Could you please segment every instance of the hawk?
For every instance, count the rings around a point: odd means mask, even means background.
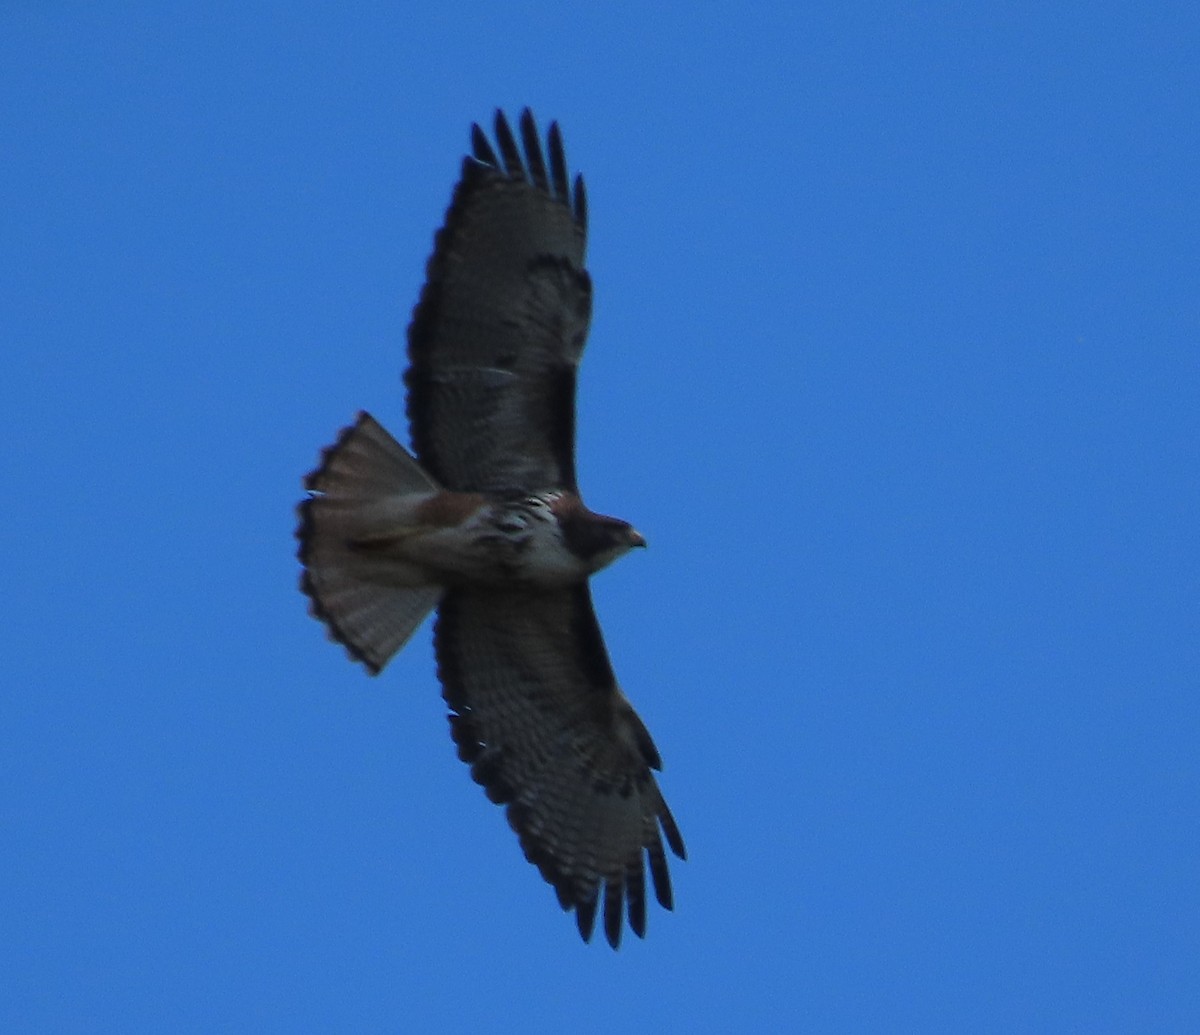
[[[323,452],[319,466],[306,477],[297,535],[309,610],[370,674],[378,674],[434,608],[437,668],[459,757],[492,801],[502,805],[522,847],[589,941],[599,911],[608,943],[618,948],[625,916],[639,938],[646,926],[645,871],[660,905],[671,910],[673,898],[664,845],[683,860],[685,846],[652,771],[661,768],[660,756],[646,728],[617,684],[590,596],[588,578],[646,540],[627,522],[588,510],[575,483],[574,438],[576,378],[591,314],[591,282],[584,265],[587,215],[583,178],[569,181],[559,126],[550,124],[544,148],[531,111],[526,108],[519,119],[520,145],[502,112],[495,113],[495,149],[478,125],[432,255],[408,332],[407,409],[415,458],[365,411]]]

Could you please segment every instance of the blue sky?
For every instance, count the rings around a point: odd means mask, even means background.
[[[1192,4],[638,4],[90,5],[10,2],[0,12],[0,244],[4,508],[4,691],[0,696],[0,1030],[18,1032],[771,1031],[837,1032],[1194,1031],[1200,1024],[1200,651],[1200,352],[1199,15]],[[651,543],[593,583],[616,672],[663,751],[663,785],[691,853],[674,871],[677,911],[652,911],[646,942],[586,946],[453,752],[425,631],[376,681],[349,664],[304,610],[291,536],[301,477],[340,427],[365,407],[403,438],[403,334],[473,121],[526,105],[563,125],[570,165],[588,178],[596,307],[579,399],[579,479],[593,507],[632,520]]]

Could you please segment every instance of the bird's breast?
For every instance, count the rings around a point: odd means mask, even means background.
[[[590,567],[565,544],[560,524],[545,497],[485,500],[477,496],[445,493],[421,507],[415,533],[393,542],[405,560],[418,565],[434,580],[450,585],[526,585],[559,586],[575,584],[590,575]]]

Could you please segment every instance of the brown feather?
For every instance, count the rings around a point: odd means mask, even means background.
[[[334,444],[323,450],[320,465],[306,476],[304,484],[313,494],[298,506],[297,555],[303,567],[300,588],[309,597],[311,613],[326,625],[330,638],[344,645],[349,655],[375,676],[405,643],[442,596],[439,586],[421,585],[420,573],[414,571],[411,585],[400,585],[376,578],[376,563],[359,548],[369,540],[370,523],[365,517],[377,503],[406,496],[419,499],[438,488],[401,445],[367,413],[362,412],[353,425],[342,430]],[[435,499],[454,494],[438,493]]]
[[[617,687],[585,584],[559,591],[461,589],[448,594],[440,606],[434,639],[444,696],[452,710],[450,722],[459,753],[492,801],[504,805],[526,855],[555,889],[563,908],[575,909],[581,934],[589,936],[602,895],[605,937],[616,946],[625,902],[632,928],[641,936],[645,929],[644,878],[647,857],[657,900],[667,908],[673,903],[659,824],[676,854],[682,854],[682,843],[644,754],[644,727]]]
[[[553,487],[575,488],[574,443],[575,383],[591,313],[591,284],[584,268],[585,227],[567,191],[565,159],[556,127],[548,138],[553,189],[543,177],[546,166],[530,116],[521,120],[528,175],[514,137],[502,116],[497,122],[498,157],[481,133],[473,133],[474,159],[467,159],[427,267],[427,278],[409,328],[408,411],[417,458],[443,486],[460,491],[532,491]]]
[[[414,516],[418,524],[437,528],[454,527],[459,525],[476,512],[485,502],[485,498],[482,494],[444,491],[431,497],[415,508]]]

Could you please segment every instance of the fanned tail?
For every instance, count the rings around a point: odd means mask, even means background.
[[[301,578],[301,589],[310,599],[310,612],[325,624],[332,639],[344,645],[352,658],[362,663],[372,675],[377,674],[407,641],[442,597],[442,587],[427,583],[417,567],[380,557],[355,546],[383,522],[388,524],[407,498],[422,497],[439,490],[437,485],[402,446],[365,411],[324,451],[320,465],[304,479],[311,496],[298,506],[298,557],[305,569]]]

